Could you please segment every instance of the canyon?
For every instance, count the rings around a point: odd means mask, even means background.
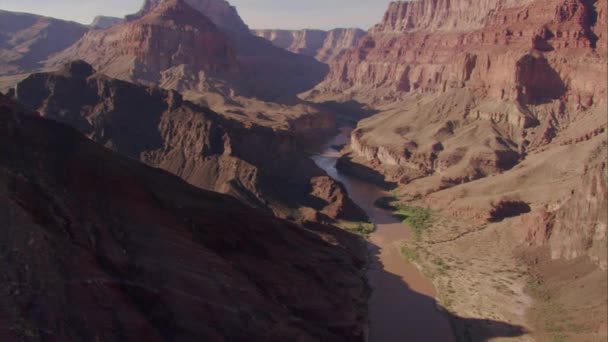
[[[401,339],[455,341],[604,341],[608,336],[608,188],[608,2],[597,0],[426,0],[390,2],[383,18],[367,32],[357,29],[312,30],[250,29],[230,3],[223,0],[145,0],[140,10],[121,19],[99,16],[90,26],[29,14],[0,11],[0,91],[0,180],[0,263],[8,270],[0,282],[0,340],[42,341],[52,337],[65,340],[201,340],[396,341]],[[56,307],[67,307],[65,315],[56,313]]]
[[[606,316],[606,300],[606,184],[607,78],[606,2],[547,0],[482,1],[473,7],[466,1],[434,1],[392,2],[382,21],[371,29],[354,48],[332,64],[327,78],[303,97],[314,102],[357,102],[377,112],[359,122],[338,162],[338,170],[391,188],[402,205],[430,208],[434,216],[432,227],[417,243],[407,242],[405,247],[419,252],[421,268],[434,275],[442,305],[462,317],[482,316],[527,327],[538,340],[603,340],[607,335],[605,323],[593,317]],[[455,321],[455,332],[462,340],[476,340],[487,327]],[[587,288],[584,294],[577,291],[572,283],[561,280],[556,275],[577,274],[578,286]],[[568,317],[576,329],[553,321]],[[532,272],[531,284],[522,278]],[[546,311],[549,304],[560,309]],[[484,301],[471,301],[480,295]],[[533,339],[527,333],[521,340]]]
[[[252,206],[270,210],[280,217],[304,220],[309,219],[312,211],[329,219],[343,219],[362,220],[366,217],[352,202],[341,185],[325,175],[299,149],[297,130],[274,130],[268,127],[234,120],[184,100],[180,94],[174,91],[145,87],[110,78],[95,71],[92,66],[82,61],[75,61],[64,66],[56,72],[33,74],[16,85],[15,98],[25,106],[40,113],[44,117],[64,123],[76,128],[92,140],[123,154],[168,171],[201,188],[229,194]]]

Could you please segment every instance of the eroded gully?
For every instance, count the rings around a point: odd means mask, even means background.
[[[369,342],[453,342],[454,338],[447,317],[438,310],[435,301],[436,293],[432,284],[414,265],[408,262],[401,256],[400,249],[402,242],[411,238],[411,232],[404,224],[392,216],[390,212],[374,207],[374,200],[387,194],[378,186],[337,172],[335,166],[340,153],[331,146],[347,144],[350,129],[343,128],[340,134],[327,144],[324,152],[313,157],[314,161],[334,179],[341,182],[347,188],[349,195],[368,215],[371,221],[377,226],[377,230],[370,237],[369,244],[371,259],[367,276],[372,290],[369,302],[369,319],[370,323]]]

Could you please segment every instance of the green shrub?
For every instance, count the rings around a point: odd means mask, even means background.
[[[349,227],[345,227],[346,230],[352,233],[360,236],[366,239],[368,239],[371,234],[376,230],[376,226],[375,225],[371,223],[366,223],[360,222],[355,225]]]
[[[415,234],[416,238],[420,238],[423,232],[430,226],[432,217],[430,209],[402,206],[395,211],[394,215],[410,226]]]

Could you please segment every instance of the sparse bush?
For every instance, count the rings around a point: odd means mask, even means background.
[[[420,256],[417,250],[418,249],[413,249],[408,246],[404,245],[401,248],[401,252],[404,257],[411,262],[417,262],[420,260]]]
[[[429,227],[432,219],[431,211],[429,209],[414,207],[402,206],[393,214],[411,227],[417,239],[419,239],[424,231]]]
[[[371,234],[376,230],[376,226],[373,223],[359,222],[354,225],[344,227],[344,229],[352,233],[360,236],[366,239],[368,239]]]

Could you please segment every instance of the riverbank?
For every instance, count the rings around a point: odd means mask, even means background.
[[[336,163],[341,154],[333,147],[348,143],[349,129],[342,129],[340,134],[327,144],[324,152],[312,158],[318,166],[325,170],[330,176],[344,185],[353,201],[367,213],[371,222],[376,225],[376,229],[369,237],[370,259],[368,277],[372,292],[369,301],[370,325],[369,342],[399,342],[405,339],[409,341],[454,341],[453,334],[448,318],[441,311],[435,299],[437,294],[432,282],[423,275],[416,266],[404,259],[401,253],[401,246],[413,238],[409,229],[388,211],[374,207],[374,202],[378,198],[386,195],[385,191],[373,184],[336,172]]]
[[[512,223],[508,221],[487,225],[476,225],[472,222],[445,217],[436,212],[428,211],[429,218],[424,227],[417,227],[417,238],[404,242],[401,247],[402,256],[417,265],[427,278],[431,280],[437,290],[438,302],[448,313],[457,341],[508,341],[529,342],[534,341],[527,323],[527,313],[533,304],[533,299],[528,294],[529,273],[526,267],[514,255],[510,248],[517,239],[507,227]],[[389,203],[396,209],[400,207],[411,208],[424,207],[423,203],[395,199]]]

